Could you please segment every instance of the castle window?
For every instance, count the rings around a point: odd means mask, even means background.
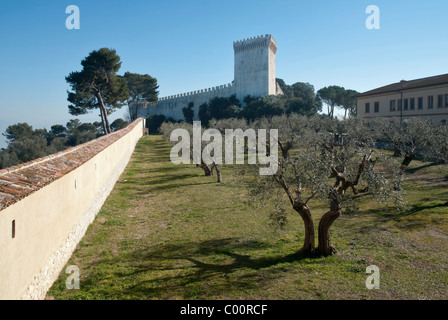
[[[374,111],[375,113],[379,113],[379,102],[375,102],[374,105]]]
[[[396,100],[390,100],[390,111],[395,111],[396,109]]]
[[[443,106],[443,95],[438,95],[438,102],[437,106],[438,108],[442,108]]]
[[[433,96],[428,96],[428,109],[432,109],[433,108],[434,98]]]
[[[423,97],[419,97],[418,100],[418,109],[423,109]]]

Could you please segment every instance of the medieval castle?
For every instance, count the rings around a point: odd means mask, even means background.
[[[242,103],[244,98],[248,96],[278,95],[283,93],[276,81],[275,72],[275,57],[277,49],[277,44],[272,35],[263,35],[233,42],[234,52],[234,81],[225,85],[159,98],[158,103],[150,105],[140,104],[138,109],[138,117],[146,117],[150,115],[163,115],[168,118],[172,118],[175,120],[184,120],[182,109],[193,103],[193,109],[196,120],[198,117],[199,106],[217,97],[229,97],[233,95]],[[136,115],[136,104],[130,106],[130,111],[131,115]]]

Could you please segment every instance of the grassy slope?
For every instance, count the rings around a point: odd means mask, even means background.
[[[422,168],[419,162],[413,164],[414,170],[404,185],[410,210],[403,212],[380,207],[367,196],[362,197],[358,212],[341,216],[332,226],[332,242],[339,251],[337,255],[325,258],[299,259],[293,254],[302,246],[303,226],[300,219],[292,213],[285,231],[277,232],[269,227],[267,210],[252,208],[244,203],[244,192],[231,178],[230,169],[224,168],[223,173],[225,184],[216,184],[216,177],[204,177],[201,170],[192,166],[173,166],[169,160],[170,145],[157,136],[141,138],[130,163],[67,265],[77,265],[81,271],[81,290],[67,290],[64,283],[68,276],[63,272],[47,294],[57,299],[427,299],[448,299],[448,207],[441,206],[448,198],[447,183],[444,179],[448,170],[440,166]],[[381,282],[379,290],[366,290],[366,267],[373,264],[380,268]],[[325,207],[316,202],[312,208],[316,224]]]

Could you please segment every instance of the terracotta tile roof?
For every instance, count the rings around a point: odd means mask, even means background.
[[[409,90],[444,84],[448,84],[448,74],[441,75],[424,78],[412,80],[407,81],[405,80],[368,91],[357,96],[359,97],[368,96],[378,94],[399,92]]]
[[[0,211],[17,202],[77,168],[103,150],[128,133],[142,120],[138,119],[126,127],[110,134],[85,143],[48,156],[15,166],[0,170]]]

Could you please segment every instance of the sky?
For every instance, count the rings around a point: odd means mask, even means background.
[[[71,119],[77,118],[83,122],[100,121],[99,112],[76,117],[68,113],[67,92],[70,88],[64,79],[71,71],[81,71],[80,62],[92,51],[105,47],[115,49],[121,58],[122,66],[118,73],[132,72],[150,75],[158,79],[160,97],[226,84],[233,80],[233,41],[271,33],[278,44],[276,59],[276,76],[287,83],[308,82],[318,89],[331,85],[337,85],[362,92],[395,82],[448,73],[448,18],[448,1],[444,0],[329,0],[325,1],[279,0],[182,0],[135,0],[129,1],[119,0],[16,0],[1,2],[0,8],[0,133],[4,132],[8,125],[25,122],[36,128],[49,128],[55,124],[65,124]],[[80,29],[66,29],[66,7],[76,5],[80,12]],[[365,24],[370,15],[365,9],[370,5],[376,5],[379,10],[380,29],[368,29]],[[126,107],[111,115],[111,121],[124,116]],[[6,147],[4,137],[0,135],[0,147]]]

